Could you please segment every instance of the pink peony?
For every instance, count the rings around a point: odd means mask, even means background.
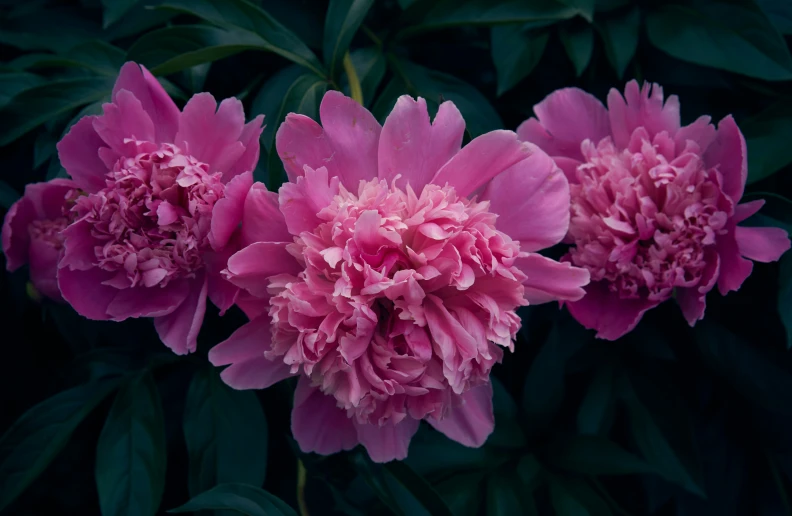
[[[43,183],[27,184],[24,196],[11,206],[5,218],[2,231],[2,241],[3,251],[6,257],[6,268],[10,273],[28,263],[30,279],[34,287],[45,296],[59,302],[63,301],[57,282],[57,266],[60,253],[63,247],[63,239],[62,230],[66,227],[71,216],[69,210],[73,203],[70,194],[76,185],[68,179],[55,179]]]
[[[514,132],[496,131],[480,136],[460,150],[465,124],[454,103],[443,103],[431,124],[424,99],[401,97],[382,128],[365,108],[337,92],[328,92],[320,107],[322,126],[305,116],[290,114],[277,133],[276,145],[290,179],[276,196],[259,187],[257,204],[243,218],[243,232],[249,223],[258,233],[256,242],[233,255],[228,261],[227,278],[260,300],[242,305],[252,320],[209,352],[213,365],[230,365],[221,375],[234,388],[264,388],[290,375],[300,375],[292,415],[293,434],[303,450],[327,454],[363,444],[374,461],[402,459],[422,418],[454,440],[469,446],[481,446],[493,429],[491,369],[512,346],[521,322],[515,311],[521,306],[549,301],[580,299],[589,276],[585,270],[562,264],[534,253],[561,240],[568,226],[568,182],[550,158],[533,144],[519,142]]]
[[[58,281],[63,297],[81,314],[91,319],[120,321],[130,317],[152,317],[161,340],[176,353],[183,354],[194,350],[205,310],[207,294],[222,311],[233,305],[238,290],[219,276],[227,257],[236,249],[244,199],[252,183],[252,171],[258,161],[262,116],[245,125],[242,103],[236,99],[225,99],[219,106],[209,93],[195,94],[181,113],[156,79],[144,68],[131,62],[124,65],[113,90],[112,103],[105,104],[103,115],[82,117],[58,145],[61,162],[82,192],[72,210],[75,221],[65,230],[64,255],[59,264]]]
[[[681,128],[678,97],[671,96],[664,104],[661,86],[645,84],[641,90],[635,80],[626,85],[624,98],[614,88],[609,93],[607,110],[596,98],[574,87],[557,91],[533,108],[539,120],[531,118],[518,127],[519,138],[536,144],[552,156],[570,179],[571,217],[567,241],[573,245],[565,260],[590,271],[592,281],[583,300],[568,303],[571,314],[585,327],[597,330],[599,338],[615,340],[633,329],[646,311],[674,296],[690,326],[704,317],[706,294],[717,284],[721,294],[738,289],[752,271],[752,260],[763,262],[775,261],[791,246],[785,231],[777,228],[740,227],[736,225],[759,210],[765,201],[759,200],[739,205],[747,177],[746,143],[731,115],[720,121],[716,130],[707,115]]]

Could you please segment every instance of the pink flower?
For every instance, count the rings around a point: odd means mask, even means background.
[[[63,301],[57,282],[57,264],[63,245],[62,230],[67,226],[70,216],[69,210],[74,201],[68,195],[76,187],[72,181],[65,179],[54,179],[47,182],[26,185],[24,196],[12,205],[5,217],[2,232],[2,241],[3,251],[6,257],[6,268],[10,273],[28,263],[31,282],[40,293],[49,298],[59,302]]]
[[[570,313],[584,326],[598,331],[597,337],[614,340],[634,329],[644,313],[674,295],[691,327],[704,316],[706,294],[717,284],[721,294],[738,289],[752,271],[752,261],[768,262],[777,260],[791,245],[785,231],[777,228],[740,227],[736,225],[758,211],[765,201],[759,200],[740,204],[747,176],[746,143],[731,115],[720,121],[716,130],[706,115],[681,128],[678,97],[672,95],[664,103],[662,89],[658,85],[639,87],[635,80],[626,85],[624,97],[613,88],[608,95],[608,110],[594,97],[576,88],[555,91],[533,109],[539,119],[531,118],[518,127],[520,139],[535,143],[552,156],[570,179],[571,217],[567,241],[574,245],[565,259],[590,271],[592,280],[583,299],[569,304]]]
[[[515,311],[522,305],[580,298],[589,273],[534,253],[560,241],[568,226],[568,183],[551,159],[534,145],[519,142],[514,132],[495,131],[476,138],[460,151],[465,122],[452,102],[443,103],[431,124],[424,99],[402,96],[382,128],[365,108],[337,92],[326,93],[320,108],[322,126],[305,116],[290,114],[277,133],[276,145],[290,179],[276,196],[259,187],[255,208],[246,212],[242,227],[256,227],[256,242],[233,255],[228,261],[227,278],[259,300],[243,303],[251,321],[209,352],[213,365],[232,364],[221,373],[227,384],[239,389],[264,388],[290,375],[300,375],[292,415],[292,432],[303,450],[329,454],[363,443],[372,459],[380,462],[403,458],[422,418],[449,437],[468,446],[481,446],[493,429],[491,368],[512,345],[521,322]]]
[[[237,228],[258,157],[262,116],[245,125],[242,103],[236,99],[226,99],[218,106],[210,93],[195,94],[181,113],[159,83],[145,68],[131,62],[124,65],[113,90],[112,103],[105,104],[103,115],[83,117],[57,145],[62,165],[85,195],[78,197],[72,211],[76,220],[65,230],[64,255],[59,264],[58,281],[63,297],[81,314],[91,319],[120,321],[130,317],[152,317],[162,342],[180,355],[194,350],[205,310],[207,294],[222,311],[233,305],[237,289],[219,276],[227,257],[237,248],[239,236]]]

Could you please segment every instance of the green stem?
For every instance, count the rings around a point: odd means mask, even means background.
[[[298,459],[297,486],[297,499],[299,510],[301,516],[309,516],[307,505],[305,500],[306,470],[301,460]]]
[[[348,51],[343,58],[343,66],[349,80],[350,92],[352,98],[361,105],[364,105],[361,84],[351,59]]]

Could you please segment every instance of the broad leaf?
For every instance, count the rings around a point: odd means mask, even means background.
[[[592,22],[594,13],[595,5],[595,0],[559,0],[563,3],[577,10],[577,13],[588,22]]]
[[[787,349],[792,349],[792,254],[786,253],[780,260],[778,301],[778,311],[787,333]]]
[[[413,438],[410,444],[410,453],[405,461],[412,469],[433,482],[457,473],[475,471],[484,468],[489,469],[494,468],[512,458],[513,450],[506,451],[496,450],[486,445],[479,448],[469,448],[449,439],[439,432],[422,425],[418,432]]]
[[[42,83],[45,80],[40,76],[31,73],[23,72],[10,72],[6,73],[0,73],[0,108],[6,105],[14,96],[23,91],[29,89]]]
[[[397,461],[386,463],[385,470],[391,475],[433,516],[451,516],[451,511],[440,496],[428,482],[405,463]]]
[[[749,0],[695,0],[684,5],[661,3],[647,13],[647,32],[649,39],[654,46],[679,59],[766,80],[792,80],[792,58],[784,40],[755,3]]]
[[[172,513],[185,513],[209,510],[232,510],[247,516],[296,516],[295,511],[283,501],[260,488],[248,485],[236,483],[218,485],[210,490],[198,495],[185,504],[167,512]]]
[[[189,493],[194,496],[219,484],[236,482],[257,486],[262,485],[266,476],[268,433],[267,422],[255,392],[234,390],[225,385],[214,370],[202,369],[195,374],[189,388],[185,404],[184,421],[184,434],[190,463],[188,481]]]
[[[36,9],[19,16],[9,17],[4,16],[0,21],[0,43],[24,50],[43,50],[57,52],[65,52],[84,42],[95,39],[103,39],[102,28],[88,17],[84,16],[84,11],[77,7],[50,7],[46,9]]]
[[[190,14],[236,33],[239,38],[248,39],[248,35],[256,35],[261,41],[259,45],[261,49],[270,51],[312,70],[317,74],[324,75],[325,69],[311,50],[292,32],[281,24],[263,9],[246,0],[167,0],[162,7]]]
[[[360,81],[364,103],[364,105],[369,106],[373,103],[374,96],[385,74],[387,66],[385,58],[381,51],[375,47],[368,47],[350,52],[350,59]],[[350,93],[348,82],[346,75],[343,75],[341,83],[342,89],[348,96]]]
[[[586,434],[597,435],[602,429],[608,412],[611,408],[612,404],[613,376],[613,371],[612,367],[608,365],[598,370],[589,386],[585,396],[582,401],[577,415],[577,425],[578,429],[581,434]]]
[[[38,477],[64,447],[79,424],[118,384],[113,381],[86,384],[64,391],[32,407],[11,426],[0,439],[0,486],[0,511],[6,507]]]
[[[164,420],[158,392],[150,372],[132,378],[123,386],[116,397],[99,438],[97,446],[95,474],[102,516],[147,516],[156,514],[164,490],[166,461]]]
[[[550,487],[551,500],[557,516],[588,516],[591,514],[587,509],[565,486],[558,482],[551,482]]]
[[[576,436],[562,441],[550,456],[552,463],[562,469],[588,475],[627,475],[651,472],[655,470],[642,459],[624,449],[615,443],[603,437],[595,436]]]
[[[789,135],[792,131],[792,100],[784,99],[741,124],[741,128],[746,139],[748,151],[748,184],[761,180],[777,172],[792,163],[792,148],[789,144]]]
[[[100,75],[111,77],[115,79],[118,75],[120,67],[125,63],[126,53],[118,47],[102,41],[96,40],[79,45],[66,54],[28,54],[14,60],[9,64],[20,69],[59,67],[72,67],[83,68]]]
[[[101,0],[104,8],[103,15],[103,27],[106,28],[124,17],[129,10],[136,4],[138,0]]]
[[[483,472],[477,472],[457,475],[437,484],[436,488],[438,492],[443,498],[454,516],[475,516],[484,512],[479,510],[484,504],[486,494],[484,482],[484,476]]]
[[[549,37],[549,33],[546,29],[526,28],[522,25],[503,25],[494,27],[491,31],[491,42],[492,56],[497,74],[497,94],[500,95],[512,88],[531,73],[541,58]]]
[[[589,26],[575,26],[578,24],[562,25],[559,31],[559,36],[567,54],[575,69],[576,76],[580,77],[588,66],[591,59],[593,48],[593,29]]]
[[[354,36],[375,0],[331,0],[329,5],[325,22],[323,51],[325,62],[329,70],[331,77],[336,77],[344,57]]]
[[[519,479],[510,474],[499,471],[489,476],[487,480],[487,488],[486,515],[491,516],[511,516],[520,514],[528,516],[533,516],[537,514],[532,491],[528,491],[519,483]]]
[[[49,120],[96,101],[108,95],[112,88],[113,80],[109,77],[105,79],[95,78],[85,78],[51,82],[28,89],[17,95],[13,101],[0,110],[0,117],[5,121],[0,131],[0,146],[8,144]]]
[[[756,0],[757,3],[770,20],[782,34],[788,35],[792,34],[792,3],[787,0]]]
[[[607,57],[620,79],[624,76],[625,69],[634,56],[637,48],[640,22],[640,11],[635,7],[625,12],[604,16],[597,26],[604,43]]]

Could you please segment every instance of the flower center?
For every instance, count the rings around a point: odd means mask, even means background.
[[[700,282],[706,263],[704,257],[726,225],[727,219],[716,170],[704,167],[698,145],[691,141],[685,142],[683,150],[663,131],[651,141],[643,127],[635,130],[628,149],[618,151],[608,137],[595,145],[588,140],[583,143],[582,149],[587,161],[577,168],[578,184],[571,185],[572,214],[569,233],[576,243],[570,254],[572,264],[590,269],[593,281],[608,280],[611,290],[626,298],[646,297],[661,301],[669,297],[675,287],[692,287]]]
[[[272,359],[282,359],[295,373],[302,369],[324,393],[335,396],[338,404],[361,422],[396,423],[408,415],[418,419],[430,414],[442,417],[454,391],[458,394],[486,381],[492,365],[502,357],[501,346],[511,348],[521,321],[514,311],[524,303],[522,282],[526,277],[512,264],[520,254],[519,244],[495,228],[496,216],[488,211],[489,204],[458,197],[452,187],[426,186],[420,196],[376,180],[361,183],[357,196],[338,185],[331,202],[317,214],[321,222],[313,231],[305,231],[286,248],[305,268],[297,276],[283,275],[270,278],[270,313],[273,323],[272,349],[265,354]]]
[[[138,152],[134,157],[120,157],[106,177],[106,187],[99,192],[78,198],[74,209],[78,216],[90,222],[92,236],[103,244],[94,248],[98,266],[105,270],[119,273],[111,282],[120,289],[139,285],[164,287],[171,280],[193,276],[203,265],[201,253],[207,246],[213,205],[223,196],[224,187],[220,180],[220,174],[209,174],[207,165],[184,153],[175,145],[126,140],[125,144],[134,144]]]
[[[67,226],[69,222],[66,217],[60,217],[55,219],[50,219],[34,220],[28,225],[29,236],[33,239],[45,242],[50,246],[56,250],[62,250],[64,239],[61,233]]]

